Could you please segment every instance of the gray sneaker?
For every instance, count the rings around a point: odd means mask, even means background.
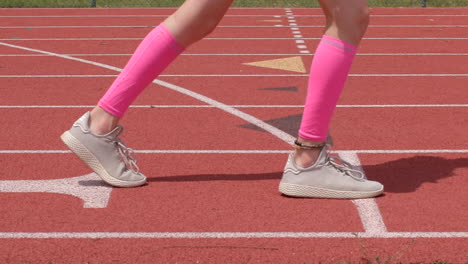
[[[332,144],[330,140],[322,149],[315,164],[307,168],[303,168],[294,163],[294,153],[290,154],[284,170],[283,176],[279,186],[279,191],[288,196],[298,197],[321,198],[346,199],[368,198],[377,196],[383,193],[383,185],[375,181],[365,179],[364,174],[360,171],[353,169],[351,164],[347,163],[337,156],[329,156],[327,149]]]
[[[89,119],[90,113],[88,112],[73,124],[72,128],[61,135],[62,141],[86,164],[107,183],[113,186],[120,187],[133,187],[143,185],[146,181],[146,177],[140,173],[136,163],[136,159],[132,157],[133,150],[126,147],[122,141],[118,137],[123,131],[123,127],[119,125],[109,133],[104,135],[94,135],[89,130]]]

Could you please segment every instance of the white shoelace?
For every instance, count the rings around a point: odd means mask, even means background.
[[[364,175],[361,171],[353,169],[352,168],[353,166],[349,163],[337,156],[330,156],[327,152],[327,156],[325,161],[325,165],[327,166],[331,166],[341,172],[359,181],[363,181],[365,180]]]
[[[139,168],[137,164],[136,154],[133,149],[126,147],[126,146],[119,138],[115,138],[113,142],[115,143],[118,150],[119,154],[121,157],[127,168],[132,170],[133,172],[138,173],[139,173]]]

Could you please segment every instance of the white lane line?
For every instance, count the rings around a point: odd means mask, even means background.
[[[433,108],[434,107],[468,107],[468,104],[398,104],[392,105],[388,104],[390,105],[337,105],[337,107],[348,108],[382,108],[393,107],[398,108],[425,107]]]
[[[13,37],[11,38],[0,38],[1,41],[100,41],[104,40],[111,41],[118,41],[125,40],[140,41],[144,39],[142,38],[18,38]]]
[[[101,17],[105,18],[120,17],[136,17],[136,18],[140,17],[144,18],[145,17],[167,17],[170,15],[138,15],[133,15],[35,15],[37,16],[30,15],[26,16],[10,15],[12,16],[4,15],[0,16],[0,18],[69,18],[80,18]],[[439,15],[435,14],[419,15],[379,15],[373,14],[372,17],[467,17],[468,15],[456,14],[458,15]],[[225,15],[225,17],[270,17],[273,15],[257,15],[251,14],[253,15]],[[295,17],[319,17],[323,18],[325,15],[295,15]],[[285,17],[285,15],[274,15],[274,17]],[[286,15],[287,19],[289,17]]]
[[[308,77],[308,74],[163,74],[159,77]],[[468,74],[350,74],[349,77],[467,77]],[[0,75],[0,78],[76,78],[91,77],[95,78],[100,77],[115,77],[118,75]]]
[[[366,37],[362,39],[365,40],[468,40],[468,37]],[[205,38],[202,40],[275,40],[294,39],[292,38],[246,38],[248,37],[242,38],[243,37],[235,38],[228,38],[224,37],[226,38]],[[302,39],[311,40],[319,40],[322,38],[307,37],[309,38],[304,38]],[[298,30],[298,28],[290,28],[293,30]]]
[[[110,40],[108,41],[117,40],[141,40],[144,38],[17,38],[11,37],[13,38],[0,38],[1,41],[66,41],[71,40],[69,41],[76,40]],[[379,37],[381,38],[375,37],[362,38],[365,40],[468,40],[468,37],[423,37],[419,38],[415,37]],[[202,40],[288,40],[295,39],[290,37],[284,38],[241,38],[243,37],[237,38],[209,38],[209,37]],[[320,40],[321,38],[308,37],[310,38],[302,38],[308,40]],[[297,28],[290,28],[293,30],[300,30]]]
[[[380,236],[388,231],[385,225],[381,214],[377,204],[374,198],[368,199],[360,199],[352,200],[358,211],[364,228],[365,232],[372,235]],[[361,163],[356,153],[350,152],[342,152],[338,155],[351,164],[353,168],[362,172],[366,179],[365,172],[361,165]]]
[[[422,149],[416,150],[412,149],[414,150],[345,150],[337,151],[337,153],[344,153],[342,154],[348,153],[369,154],[431,154],[452,153],[468,153],[468,149]]]
[[[468,53],[357,53],[356,56],[468,56]],[[296,53],[238,53],[240,54],[232,53],[220,54],[216,53],[212,54],[208,53],[188,53],[186,54],[181,54],[181,56],[288,56],[301,55]],[[130,56],[133,54],[62,54],[67,56],[82,57],[90,57],[113,56]],[[0,54],[0,57],[53,57],[53,56],[41,54]],[[305,43],[303,38],[299,40],[294,38],[296,43]],[[309,55],[314,55],[313,53]]]
[[[0,232],[0,239],[61,239],[65,238],[72,239],[78,239],[131,238],[175,238],[179,239],[184,238],[209,238],[218,239],[241,238],[355,238],[359,237],[364,238],[468,238],[468,232],[387,232],[379,234],[356,232]]]
[[[291,149],[287,150],[135,150],[135,153],[142,154],[283,154],[290,153]],[[335,150],[330,152],[339,154],[340,156],[344,156],[358,154],[463,154],[468,153],[468,149],[421,149],[417,150]],[[67,150],[0,150],[0,154],[10,155],[11,154],[69,154],[73,152]]]
[[[106,7],[106,10],[119,10],[119,11],[123,10],[127,11],[150,10],[165,10],[174,11],[178,8],[176,7],[132,7],[128,8],[116,7]],[[285,8],[275,7],[254,7],[256,8],[250,7],[233,7],[228,10],[250,10],[248,11],[255,10],[274,10],[280,12]],[[300,10],[304,10],[309,11],[314,10],[318,12],[320,10],[319,8],[301,7],[294,7],[294,9]],[[49,10],[52,8],[42,8],[28,7],[30,8],[24,7],[26,8],[17,8],[15,9],[28,10]],[[75,8],[69,7],[71,8],[59,8],[62,10],[76,10],[76,8]],[[411,9],[417,9],[424,10],[428,8],[421,8],[412,7]],[[445,8],[443,8],[430,8],[436,10],[441,10]],[[230,13],[230,11],[227,12]],[[96,9],[91,9],[94,10]]]
[[[0,78],[102,78],[117,77],[117,75],[0,75]],[[1,46],[1,42],[0,44]]]
[[[76,197],[83,200],[83,208],[106,208],[108,204],[110,197],[113,188],[103,182],[99,176],[93,173],[82,176],[62,179],[42,180],[0,180],[0,193],[47,193],[64,194]]]
[[[368,27],[375,28],[464,28],[468,27],[468,25],[371,25]],[[270,27],[270,28],[275,26],[270,26],[264,25],[266,26],[250,25],[240,25],[232,26],[234,25],[225,26],[222,25],[217,27],[226,28],[243,28],[247,27],[249,28],[253,28],[260,27],[258,28]],[[325,26],[323,25],[301,25],[301,28],[322,28]],[[289,26],[284,26],[287,27]]]
[[[468,74],[349,74],[350,77],[432,77],[459,77],[468,76]]]
[[[468,53],[358,53],[355,55],[360,56],[467,56],[468,54]],[[183,56],[278,56],[297,55],[295,54],[286,54],[270,53],[264,54],[260,53],[240,54],[205,54],[207,53],[202,54],[188,53]],[[300,41],[305,39],[298,40],[295,38],[296,41]]]
[[[308,74],[163,74],[159,77],[308,77]],[[349,77],[467,77],[468,74],[349,74]],[[102,77],[115,77],[118,75],[0,75],[0,78],[78,78],[91,77],[95,78]]]
[[[21,26],[0,26],[0,29],[39,29],[62,28],[152,28],[157,26],[156,24],[154,25],[124,25],[92,26],[81,26],[77,25],[61,26],[37,26],[33,25]],[[370,25],[369,28],[464,28],[468,27],[468,25]],[[216,28],[273,28],[278,26],[262,25],[221,25]],[[323,25],[301,25],[302,28],[323,28]],[[291,27],[289,26],[281,26],[284,27]]]
[[[252,75],[244,74],[208,74],[190,75],[178,74],[180,75],[174,74],[168,74],[159,76],[163,77],[250,77],[248,76],[257,77],[279,77],[292,76],[290,77],[299,76],[310,76],[307,74],[250,74]],[[349,77],[463,77],[468,76],[468,74],[349,74]]]
[[[438,108],[463,107],[468,107],[468,104],[419,104],[397,105],[392,105],[337,105],[338,108],[433,108],[440,107]],[[65,109],[70,108],[92,108],[96,105],[0,105],[0,109],[45,109],[52,108],[50,109],[61,108]],[[216,108],[215,106],[209,105],[131,105],[130,108]],[[303,108],[303,105],[227,105],[235,108]]]
[[[464,56],[468,55],[468,53],[359,53],[356,55],[361,56]]]
[[[134,150],[135,153],[142,154],[280,154],[289,153],[291,150]],[[68,150],[0,150],[0,154],[71,154],[72,152]]]

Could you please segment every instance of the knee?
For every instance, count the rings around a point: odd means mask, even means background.
[[[368,26],[370,21],[370,16],[368,7],[366,5],[366,7],[359,8],[353,16],[351,23],[356,27],[356,30],[361,30],[363,35]]]
[[[186,32],[188,36],[191,36],[191,42],[193,43],[203,39],[204,38],[215,30],[220,21],[220,19],[214,18],[205,18],[201,20],[200,20],[195,23],[193,23],[188,29],[187,27],[187,32]]]
[[[220,21],[220,19],[216,18],[205,18],[199,23],[198,27],[198,31],[199,33],[197,37],[198,37],[198,41],[202,39],[213,32],[216,28]]]
[[[352,5],[356,1],[346,1],[344,5],[339,6],[335,6],[331,8],[327,8],[325,13],[327,21],[326,31],[332,34],[336,34],[341,39],[347,42],[355,45],[359,44],[367,29],[369,22],[369,12],[368,8],[366,4],[358,5]]]
[[[363,36],[369,24],[370,18],[369,10],[367,6],[360,6],[349,8],[337,8],[330,13],[327,19],[332,21],[328,23],[337,27],[339,31],[344,32],[351,32],[358,36]]]
[[[221,18],[205,16],[206,17],[193,17],[187,18],[183,16],[180,17],[177,13],[169,17],[165,22],[164,22],[182,46],[187,47],[196,42],[202,39],[213,31],[221,20]]]

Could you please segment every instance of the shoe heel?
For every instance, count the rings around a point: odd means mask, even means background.
[[[68,131],[66,131],[61,135],[61,139],[65,145],[85,163],[89,167],[105,181],[109,184],[114,185],[113,180],[108,174],[94,155],[77,139]]]
[[[104,181],[110,185],[117,187],[132,187],[139,186],[145,183],[145,181],[137,182],[128,182],[113,178],[105,169],[94,155],[77,139],[68,131],[66,131],[61,135],[61,139],[66,146],[75,154]]]

